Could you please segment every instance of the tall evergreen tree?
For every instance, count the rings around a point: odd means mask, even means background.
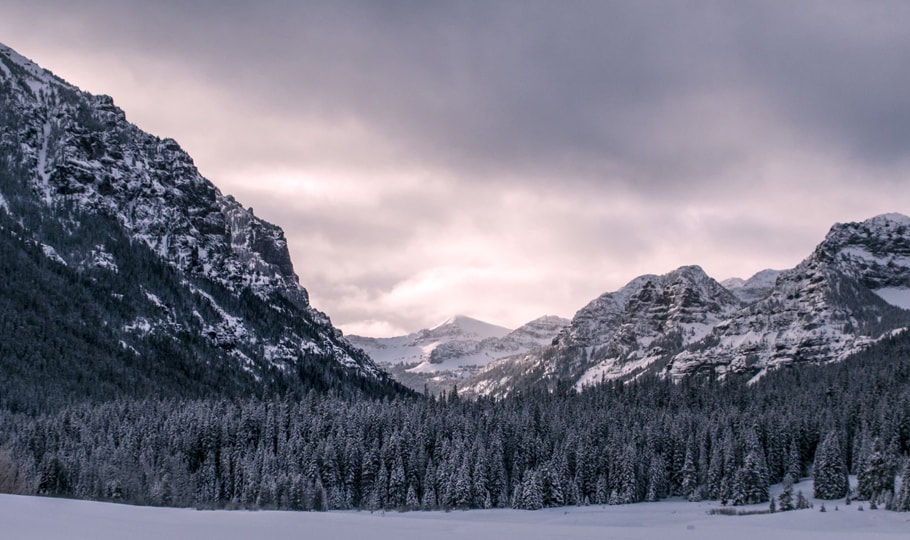
[[[618,482],[615,489],[617,494],[615,504],[629,504],[638,501],[638,487],[639,485],[636,470],[636,451],[634,445],[629,444],[623,453],[620,461]]]
[[[910,460],[904,465],[904,471],[902,475],[901,488],[896,498],[895,505],[895,510],[902,512],[906,512],[910,511]]]
[[[543,490],[539,475],[537,471],[529,471],[521,485],[520,493],[514,506],[519,509],[532,510],[543,508]]]
[[[789,445],[784,474],[789,474],[793,481],[800,480],[802,473],[802,461],[798,445],[796,439],[792,438]]]
[[[748,453],[744,459],[743,465],[739,473],[744,504],[751,504],[768,501],[769,494],[768,487],[767,472],[762,459],[758,452],[753,450]]]
[[[875,440],[871,450],[859,466],[857,477],[857,498],[861,500],[876,500],[881,497],[893,495],[895,479],[895,466],[889,455],[882,449],[880,440]]]
[[[847,470],[840,439],[836,431],[830,431],[816,451],[813,467],[814,497],[821,499],[830,500],[842,498],[848,494],[848,479]]]
[[[667,486],[666,465],[664,459],[659,455],[655,455],[651,460],[648,471],[648,482],[645,499],[646,501],[653,502],[661,499],[666,496]]]
[[[698,476],[692,446],[690,446],[686,452],[680,477],[680,487],[682,496],[690,500],[697,500],[696,491],[698,487]]]
[[[778,499],[780,511],[789,511],[794,509],[793,496],[793,487],[794,481],[791,475],[788,473],[784,475],[782,482],[782,491]]]

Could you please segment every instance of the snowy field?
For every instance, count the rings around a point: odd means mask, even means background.
[[[195,540],[284,539],[380,540],[389,539],[486,539],[508,540],[559,539],[662,540],[681,539],[765,540],[772,539],[910,539],[910,513],[898,513],[882,510],[858,510],[860,502],[844,507],[843,501],[826,503],[828,512],[819,512],[820,501],[814,501],[815,509],[765,515],[743,516],[707,515],[709,509],[718,507],[717,503],[693,503],[674,501],[617,506],[571,507],[536,511],[484,510],[441,512],[380,513],[356,512],[305,513],[299,512],[200,511],[189,509],[154,508],[24,496],[0,495],[0,537],[4,540],[112,540],[191,539]]]

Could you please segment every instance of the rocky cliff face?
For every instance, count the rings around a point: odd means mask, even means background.
[[[796,362],[825,362],[839,360],[862,349],[890,332],[910,325],[910,313],[901,308],[910,306],[900,301],[902,292],[910,290],[910,217],[893,214],[874,217],[861,223],[838,224],[832,227],[825,240],[798,266],[779,275],[769,295],[745,307],[728,320],[718,325],[706,339],[673,358],[669,370],[674,379],[701,371],[764,373],[768,369]]]
[[[557,356],[574,358],[579,368],[584,370],[578,378],[577,384],[589,384],[603,379],[626,378],[634,376],[666,356],[704,337],[712,328],[739,308],[741,304],[731,293],[696,266],[686,266],[662,276],[641,276],[619,291],[604,295],[579,311],[566,333],[556,338]]]
[[[271,370],[292,373],[301,365],[316,362],[335,364],[340,375],[384,381],[387,377],[368,357],[344,340],[325,315],[313,308],[293,269],[282,229],[259,218],[201,176],[190,158],[175,141],[149,135],[128,122],[109,96],[90,96],[4,46],[0,46],[0,121],[2,125],[0,194],[5,212],[56,261],[76,269],[102,261],[109,272],[116,272],[122,259],[147,255],[125,251],[110,238],[122,236],[131,244],[140,247],[175,271],[186,294],[197,298],[207,309],[188,308],[182,314],[153,299],[162,297],[154,283],[141,283],[144,293],[129,301],[152,304],[153,310],[141,309],[138,318],[123,325],[125,345],[154,333],[176,336],[188,332],[202,332],[220,362],[233,363],[256,378]],[[87,224],[104,222],[106,230],[86,231]],[[73,242],[72,235],[96,235],[94,240]],[[253,311],[268,312],[268,324]]]
[[[473,393],[503,395],[516,385],[548,384],[562,379],[578,386],[596,383],[603,379],[632,378],[644,372],[660,361],[707,335],[715,325],[740,307],[739,301],[726,289],[696,266],[686,266],[662,276],[652,275],[640,276],[617,291],[602,295],[580,310],[549,347],[525,356],[517,356],[495,364],[470,381],[466,389]]]
[[[604,294],[580,310],[549,348],[495,362],[467,382],[469,392],[502,396],[516,388],[538,385],[553,386],[558,380],[580,387],[603,380],[630,380],[648,371],[678,379],[700,373],[746,373],[756,376],[783,365],[801,362],[820,363],[841,360],[885,336],[910,326],[910,225],[910,217],[890,213],[860,223],[836,224],[815,251],[795,268],[784,272],[766,270],[746,281],[729,280],[724,287],[696,267],[683,267],[664,276],[640,276],[616,292]]]

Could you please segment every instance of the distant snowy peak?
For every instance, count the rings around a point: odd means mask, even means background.
[[[573,379],[579,385],[590,384],[604,379],[627,378],[647,370],[655,363],[683,346],[703,338],[722,320],[736,311],[740,305],[739,301],[719,283],[710,277],[698,266],[685,266],[662,276],[646,276],[638,278],[619,291],[604,296],[622,300],[615,305],[619,310],[601,309],[603,304],[596,301],[580,311],[573,321],[569,332],[561,334],[557,339],[558,352],[554,357],[555,361],[575,365]]]
[[[482,321],[463,315],[456,315],[430,329],[420,331],[421,336],[436,338],[445,338],[456,337],[470,339],[476,339],[497,338],[502,337],[512,331],[510,329]]]
[[[356,346],[360,347],[376,362],[391,368],[404,369],[402,373],[414,384],[413,377],[431,378],[435,388],[444,388],[460,381],[487,365],[505,357],[523,354],[551,343],[555,337],[570,321],[561,317],[547,316],[530,321],[513,331],[465,316],[456,316],[433,328],[419,331],[408,335],[389,338],[368,338],[352,335],[347,338]]]
[[[739,278],[732,278],[722,281],[721,285],[731,292],[738,299],[745,304],[750,304],[767,296],[773,288],[778,277],[782,272],[778,270],[766,269],[757,273],[750,278],[746,280]]]
[[[721,285],[727,289],[732,291],[736,289],[741,288],[745,284],[746,280],[737,277],[733,277],[720,281]]]
[[[504,337],[513,339],[520,342],[531,343],[535,343],[539,345],[549,344],[560,331],[571,323],[571,320],[557,316],[544,316],[524,324]]]

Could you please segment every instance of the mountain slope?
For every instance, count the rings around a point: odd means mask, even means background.
[[[677,379],[701,373],[747,373],[759,376],[771,369],[793,363],[821,363],[840,360],[910,324],[910,260],[910,217],[889,213],[859,223],[836,224],[815,251],[794,269],[784,271],[764,270],[746,281],[729,279],[723,286],[695,267],[684,267],[664,276],[640,276],[618,291],[605,294],[580,310],[551,346],[535,352],[495,362],[465,383],[468,392],[501,396],[521,387],[543,385],[552,388],[559,380],[579,387],[606,379],[630,380],[650,370]]]
[[[344,340],[325,315],[309,305],[307,291],[297,282],[282,229],[258,218],[199,174],[191,159],[174,140],[156,138],[131,125],[109,97],[86,94],[0,44],[0,212],[7,253],[22,251],[38,273],[49,272],[94,300],[96,314],[85,321],[84,350],[110,350],[109,360],[125,355],[142,359],[141,366],[122,362],[117,377],[129,381],[146,379],[148,365],[157,361],[164,377],[182,377],[171,364],[224,372],[243,389],[333,389],[341,391],[397,392],[400,388],[364,354]],[[51,285],[57,280],[49,278],[7,309],[27,317],[34,304],[52,296]],[[0,340],[43,342],[50,334],[33,329],[27,335],[11,335],[3,328]],[[198,376],[198,393],[219,392],[217,386]],[[53,361],[72,368],[80,362],[61,352]],[[12,354],[0,358],[5,368],[25,362]],[[144,391],[139,385],[114,382],[121,392]],[[100,289],[117,301],[99,300]],[[35,252],[44,255],[46,262],[34,260]]]

